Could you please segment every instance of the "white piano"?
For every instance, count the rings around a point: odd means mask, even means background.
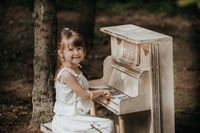
[[[122,25],[105,27],[99,29],[103,32],[110,35],[111,55],[105,58],[103,66],[103,77],[100,79],[96,79],[89,81],[90,89],[110,89],[112,93],[111,100],[107,101],[101,97],[95,99],[94,101],[112,112],[118,119],[116,122],[116,132],[119,133],[175,133],[174,122],[174,99],[173,56],[172,37],[131,24],[126,25]],[[92,113],[95,114],[95,105]]]

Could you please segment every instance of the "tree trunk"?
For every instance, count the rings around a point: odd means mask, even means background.
[[[34,7],[34,12],[33,16],[34,20],[34,36],[35,34],[34,41],[34,58],[33,62],[34,70],[34,84],[32,94],[32,107],[33,105],[32,118],[30,123],[30,127],[37,128],[39,128],[39,124],[50,121],[52,118],[53,114],[54,92],[53,86],[54,84],[55,53],[56,41],[56,21],[57,23],[56,17],[55,4],[55,0],[35,0]]]
[[[93,46],[94,34],[95,19],[96,11],[96,0],[81,0],[80,19],[79,17],[79,27],[78,29],[81,34],[83,37],[85,41],[87,48],[87,49],[92,47]]]

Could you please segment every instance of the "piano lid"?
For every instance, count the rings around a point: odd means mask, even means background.
[[[128,25],[124,25],[112,26],[104,27],[100,28],[100,32],[101,31],[117,38],[123,39],[133,43],[140,44],[140,43],[144,43],[150,40],[154,41],[157,40],[162,39],[171,38],[170,36],[163,34],[150,30],[134,25],[130,24],[126,24]]]

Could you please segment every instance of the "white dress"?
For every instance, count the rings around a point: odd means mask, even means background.
[[[54,106],[54,110],[55,114],[53,118],[52,125],[53,133],[114,133],[114,126],[113,122],[109,119],[96,117],[88,115],[89,110],[90,111],[92,104],[92,100],[86,100],[84,101],[71,90],[73,89],[70,88],[65,84],[60,83],[58,79],[59,79],[61,75],[64,71],[68,71],[69,72],[75,76],[77,80],[84,89],[88,90],[88,83],[86,79],[82,73],[78,76],[72,69],[66,68],[62,68],[58,73],[56,79],[55,87],[56,89],[56,101]]]

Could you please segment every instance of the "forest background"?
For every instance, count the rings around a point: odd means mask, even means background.
[[[93,79],[102,77],[102,63],[105,57],[110,55],[110,46],[108,36],[98,30],[101,27],[110,25],[129,24],[133,24],[166,34],[172,36],[174,41],[173,47],[174,53],[174,76],[175,86],[174,90],[175,100],[175,113],[176,133],[187,133],[185,132],[196,133],[200,128],[200,74],[200,61],[199,57],[200,45],[200,4],[198,0],[112,0],[97,0],[96,7],[96,12],[94,30],[94,40],[88,50],[86,58],[83,64],[83,71],[88,79]],[[31,132],[29,128],[28,129],[32,113],[32,104],[33,74],[34,38],[34,22],[33,18],[34,0],[9,0],[11,1],[2,0],[0,3],[0,36],[1,40],[0,51],[0,132],[5,133],[14,133]],[[81,4],[81,0],[59,0],[57,3],[57,27],[58,31],[63,27],[70,27],[78,30],[82,5]],[[105,111],[100,113],[106,115]]]

